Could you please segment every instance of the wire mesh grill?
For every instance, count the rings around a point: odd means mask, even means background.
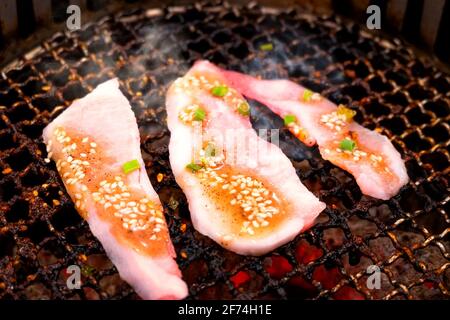
[[[149,176],[164,205],[172,238],[178,254],[178,262],[190,289],[190,299],[228,298],[233,299],[448,299],[450,295],[449,229],[449,150],[450,78],[427,61],[418,60],[409,46],[398,40],[379,39],[336,17],[312,17],[293,10],[275,12],[256,6],[237,9],[222,5],[198,5],[122,13],[86,25],[79,31],[56,34],[0,75],[0,299],[40,298],[69,299],[133,299],[138,297],[129,286],[121,280],[99,243],[79,216],[66,192],[53,164],[44,163],[46,152],[41,137],[43,127],[76,99],[82,97],[104,80],[118,75],[124,93],[130,100],[138,121],[144,158]],[[175,182],[168,160],[169,133],[165,123],[164,94],[169,83],[186,72],[195,60],[205,58],[224,67],[268,78],[287,77],[324,95],[335,102],[347,104],[357,111],[356,120],[368,128],[379,130],[391,139],[406,161],[411,182],[389,201],[380,201],[362,195],[352,177],[320,158],[317,148],[306,148],[282,128],[281,147],[292,161],[303,183],[328,205],[315,226],[288,244],[263,257],[245,257],[228,252],[194,230],[191,224],[185,197]],[[281,128],[283,122],[263,107],[255,105],[251,115],[254,126]],[[82,267],[83,284],[80,290],[69,290],[66,285],[67,267],[73,263]],[[366,284],[369,265],[377,265],[381,272],[381,289],[369,289]],[[273,51],[264,51],[259,47],[265,43],[273,43]]]

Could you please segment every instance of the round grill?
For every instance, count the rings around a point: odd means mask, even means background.
[[[40,298],[69,299],[138,298],[132,289],[122,281],[88,226],[79,216],[66,192],[53,163],[45,164],[46,151],[41,139],[42,129],[75,99],[82,97],[106,79],[118,76],[124,93],[130,100],[138,120],[144,158],[149,176],[164,205],[179,264],[190,289],[190,299],[227,298],[294,299],[448,299],[450,295],[450,231],[449,206],[450,76],[436,69],[431,62],[418,59],[406,44],[398,40],[379,39],[338,18],[319,18],[291,11],[275,11],[255,6],[238,9],[212,5],[193,6],[121,13],[86,25],[79,31],[56,34],[3,71],[0,82],[0,299]],[[245,257],[228,252],[193,229],[184,195],[174,181],[168,158],[169,133],[165,121],[164,94],[170,82],[183,75],[196,59],[207,59],[224,67],[267,78],[289,78],[322,94],[334,102],[346,104],[357,111],[356,120],[368,128],[378,130],[390,138],[405,159],[411,181],[390,201],[382,201],[363,196],[352,177],[321,158],[316,148],[306,148],[282,128],[281,148],[292,161],[303,183],[327,204],[316,225],[273,253],[260,257]],[[262,106],[253,105],[252,120],[255,127],[283,128],[282,121]],[[82,268],[83,284],[81,290],[69,290],[66,285],[66,267],[76,263]],[[376,265],[381,273],[381,289],[368,289],[367,284],[369,265]],[[266,43],[274,44],[272,51],[261,50]]]

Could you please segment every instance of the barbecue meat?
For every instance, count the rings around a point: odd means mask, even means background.
[[[234,90],[216,67],[207,62],[197,62],[185,76],[176,80],[169,89],[166,100],[169,127],[171,134],[169,149],[172,169],[177,182],[186,194],[194,227],[203,234],[208,236],[226,248],[240,254],[253,255],[264,254],[291,240],[301,231],[311,226],[318,215],[325,207],[300,181],[291,163],[278,147],[260,138],[252,128],[248,115],[249,105],[238,92]]]
[[[236,72],[223,70],[222,75],[243,95],[264,104],[285,120],[286,124],[293,134],[306,144],[311,146],[317,143],[322,157],[353,175],[363,194],[386,200],[397,194],[401,187],[409,181],[405,165],[399,153],[386,136],[366,128],[353,121],[354,111],[342,105],[337,106],[328,100],[293,82],[286,80],[262,80]]]
[[[181,278],[181,274],[174,259],[175,254],[164,217],[161,203],[148,178],[140,151],[140,137],[134,114],[129,103],[120,91],[117,78],[101,84],[92,92],[83,98],[75,102],[45,128],[43,136],[49,152],[48,156],[54,160],[68,192],[74,202],[79,213],[86,219],[92,232],[99,240],[123,279],[129,283],[143,299],[181,299],[187,295],[187,287]]]

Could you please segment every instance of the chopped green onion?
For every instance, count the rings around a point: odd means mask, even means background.
[[[205,119],[206,115],[206,114],[205,110],[199,107],[194,112],[194,118],[193,116],[194,121],[203,121]]]
[[[214,145],[215,144],[209,143],[205,149],[205,155],[208,157],[212,157],[216,156],[216,149]]]
[[[191,162],[193,163],[191,163],[187,165],[186,164],[186,168],[192,170],[190,171],[195,172],[203,168],[202,167],[202,166],[198,164]]]
[[[355,142],[351,140],[346,138],[347,139],[342,140],[339,145],[340,149],[349,151],[353,151],[356,146],[356,144]]]
[[[84,265],[81,269],[82,274],[86,276],[88,276],[92,275],[95,270],[95,268],[89,265]]]
[[[223,85],[221,86],[216,86],[211,89],[211,94],[218,97],[222,97],[226,95],[228,92],[228,87]]]
[[[286,115],[284,118],[284,123],[285,125],[289,125],[290,123],[294,123],[296,120],[296,116],[294,115]]]
[[[237,109],[240,114],[244,116],[248,116],[250,112],[250,107],[248,103],[246,102],[242,102],[238,107],[238,109]]]
[[[313,91],[306,89],[305,91],[304,89],[303,96],[303,101],[308,102],[310,101],[314,93]]]
[[[127,174],[140,168],[140,164],[139,164],[138,160],[134,159],[132,160],[127,162],[123,164],[122,168],[124,173]]]
[[[266,44],[261,44],[259,48],[261,49],[259,50],[266,51],[272,51],[274,47],[272,43],[264,43]]]
[[[338,106],[337,113],[339,115],[343,115],[345,118],[347,122],[351,122],[353,118],[356,114],[356,111],[352,110],[341,104]]]
[[[172,210],[176,210],[179,205],[179,203],[172,195],[169,200],[168,205]]]

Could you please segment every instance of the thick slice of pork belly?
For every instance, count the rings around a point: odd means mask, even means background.
[[[47,147],[49,157],[56,161],[57,169],[79,213],[86,219],[93,234],[101,243],[123,279],[129,283],[143,299],[181,299],[187,295],[187,286],[181,278],[181,273],[175,261],[175,252],[169,236],[160,201],[148,178],[140,151],[140,137],[134,114],[129,103],[120,91],[117,79],[113,79],[102,84],[85,97],[75,102],[44,129],[43,137]]]

